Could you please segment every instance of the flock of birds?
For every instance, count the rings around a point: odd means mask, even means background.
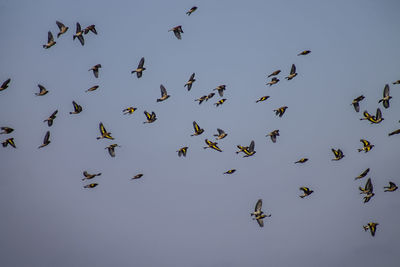
[[[196,99],[199,105],[215,96],[216,90],[221,99],[213,104],[217,107],[221,105],[228,99],[222,98],[227,85],[219,85],[208,94]],[[97,35],[95,25],[90,25],[83,29],[79,23],[76,23],[76,30],[72,40],[78,39],[81,45],[84,46],[85,42],[84,36],[91,32]],[[259,199],[256,203],[254,211],[251,215],[258,223],[261,228],[265,225],[263,219],[271,216],[271,214],[265,214],[262,210],[262,199]],[[375,195],[371,178],[368,178],[364,187],[359,186],[360,194],[364,194],[364,203],[369,202],[371,198]],[[363,112],[363,117],[359,120],[367,120],[372,124],[377,124],[383,122],[382,112],[378,106],[375,116],[366,111]],[[237,145],[238,150],[235,154],[244,153],[243,157],[248,157],[256,155],[254,139],[248,146]],[[390,89],[387,83],[383,90],[383,97],[377,102],[382,104],[385,109],[390,108]],[[144,66],[146,60],[142,56],[136,69],[132,70],[131,74],[136,74],[137,78],[141,78],[146,69]],[[105,139],[114,140],[110,132],[108,132],[101,121],[99,127],[100,135],[96,139]],[[265,85],[272,86],[280,82],[278,76],[282,70],[276,70],[267,76],[272,79]],[[368,141],[362,138],[361,141],[364,146],[357,151],[367,153],[375,146]],[[205,149],[210,148],[219,152],[222,152],[217,143],[205,138]],[[154,123],[157,119],[155,112],[149,112],[145,110],[144,113],[147,120],[142,123]],[[369,222],[363,226],[365,231],[370,230],[371,235],[374,236],[378,222]],[[59,38],[68,31],[69,27],[58,21],[56,21],[59,31],[56,38]],[[343,150],[331,148],[334,155],[333,161],[339,161],[345,157]],[[52,33],[49,30],[47,43],[42,46],[47,50],[56,44]],[[156,102],[161,102],[167,100],[170,96],[167,92],[166,88],[160,84],[161,96]],[[351,102],[356,112],[360,112],[360,102],[365,98],[362,94]],[[181,40],[183,32],[181,24],[169,30],[173,32],[177,39]],[[285,78],[287,81],[294,79],[298,75],[295,64],[292,64],[290,72]],[[195,120],[193,123],[194,132],[191,136],[200,136],[204,131]],[[189,92],[196,81],[194,72],[184,86]],[[11,137],[1,142],[4,147],[10,146],[16,149],[15,139]],[[111,144],[105,148],[111,157],[115,157],[115,148],[120,146],[117,144]],[[303,193],[299,198],[304,198],[312,194],[314,191],[304,186],[299,188]],[[50,131],[47,131],[44,137],[43,142],[38,148],[42,148],[50,144]],[[270,137],[273,143],[277,142],[277,138],[280,130],[276,129],[266,135]],[[83,173],[83,181],[93,179],[102,173],[89,174],[86,170]],[[394,182],[389,181],[389,186],[384,187],[384,192],[393,192],[398,188]],[[78,114],[82,112],[83,108],[76,102],[72,101],[74,111],[69,114]],[[102,64],[97,64],[89,69],[97,79],[99,76],[99,70]],[[224,138],[228,135],[224,130],[217,128],[216,140],[220,140]],[[45,121],[51,127],[58,112],[56,109]],[[282,117],[288,107],[283,106],[273,110],[277,116]],[[188,146],[178,148],[177,152],[179,157],[186,157]],[[44,86],[39,84],[39,92],[34,95],[41,96],[47,95],[48,91]],[[0,134],[10,134],[15,130],[10,127],[2,126]],[[123,114],[132,114],[138,109],[135,107],[128,107],[123,110]],[[12,79],[8,79],[0,86],[0,91],[7,89]],[[367,176],[370,169],[368,168],[355,178],[355,180],[361,179]],[[95,188],[99,183],[92,182],[83,186],[85,188]],[[295,164],[304,164],[310,159],[302,158],[295,162]],[[310,54],[311,50],[304,50],[297,55],[304,56]],[[256,103],[268,100],[270,96],[261,96]],[[197,9],[196,5],[185,13],[189,16]],[[235,173],[236,169],[231,169],[223,173],[228,175]],[[144,177],[141,172],[130,179],[137,179]],[[388,134],[390,136],[400,133],[400,128]],[[90,92],[95,90],[100,86],[96,85],[85,91]],[[400,79],[392,83],[395,84],[400,84]]]

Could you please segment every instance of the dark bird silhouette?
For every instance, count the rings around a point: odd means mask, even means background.
[[[84,40],[83,33],[85,33],[81,30],[81,26],[77,21],[76,26],[76,33],[77,34],[73,35],[73,40],[75,40],[75,38],[79,38],[78,39],[83,47],[84,45]]]
[[[108,151],[111,157],[115,157],[115,147],[120,147],[120,146],[116,144],[112,144],[108,146],[104,149],[108,149]]]
[[[14,131],[14,129],[9,127],[2,127],[0,128],[1,130],[0,134],[8,134]]]
[[[315,191],[311,190],[307,187],[300,187],[299,189],[304,192],[302,193],[304,194],[300,195],[300,198],[304,198],[304,197],[308,196],[314,192]]]
[[[299,159],[299,160],[295,162],[295,164],[298,163],[304,163],[308,161],[308,158],[303,158]]]
[[[67,27],[62,23],[58,21],[56,21],[56,23],[59,29],[59,33],[57,34],[57,38],[58,38],[63,34],[70,28],[68,27]]]
[[[204,129],[200,128],[200,126],[195,122],[197,121],[193,121],[193,127],[195,132],[190,136],[197,136],[203,133],[204,131]]]
[[[48,32],[48,39],[47,44],[43,45],[43,48],[47,49],[55,45],[57,43],[54,40],[54,38],[51,32],[49,30]]]
[[[289,75],[286,77],[284,77],[288,80],[290,80],[297,76],[296,69],[296,68],[295,64],[292,64],[291,70]]]
[[[370,170],[370,168],[368,168],[365,170],[359,175],[355,178],[355,180],[364,178],[369,172]]]
[[[226,174],[232,174],[237,171],[235,170],[237,169],[231,169],[223,173]]]
[[[280,80],[276,77],[272,77],[271,81],[266,84],[267,85],[271,86],[279,82]]]
[[[297,55],[299,56],[303,55],[307,55],[311,53],[311,51],[309,50],[305,50],[301,52]]]
[[[393,131],[388,134],[388,136],[393,136],[391,135],[399,134],[400,133],[400,129],[396,129],[398,130]]]
[[[58,112],[58,110],[55,110],[48,118],[43,121],[43,122],[47,122],[47,123],[50,128],[53,124],[54,119],[55,119]]]
[[[185,13],[189,16],[196,10],[197,10],[197,7],[195,6],[193,6],[190,10]]]
[[[93,73],[96,79],[97,77],[98,79],[99,73],[99,68],[103,67],[102,66],[101,64],[97,64],[95,65],[88,70],[89,71],[93,71]]]
[[[360,108],[359,106],[359,102],[363,100],[365,97],[362,95],[358,97],[353,100],[351,104],[352,104],[356,112],[359,112]]]
[[[144,113],[146,117],[147,121],[142,123],[152,123],[157,120],[156,115],[154,112],[154,110],[151,114],[146,111],[144,111]]]
[[[85,91],[86,92],[91,92],[97,90],[99,87],[99,85],[95,85]]]
[[[145,61],[144,57],[142,57],[139,63],[137,68],[135,70],[131,71],[131,74],[136,73],[137,77],[137,78],[141,78],[142,76],[143,71],[147,69],[144,66],[144,61]]]
[[[84,186],[84,188],[93,188],[97,186],[99,184],[97,183],[91,183],[89,184]]]
[[[11,79],[10,78],[8,79],[2,83],[1,88],[0,86],[0,91],[2,91],[8,88],[9,82],[10,84]]]
[[[207,97],[209,96],[205,95],[197,99],[195,99],[195,101],[199,101],[199,106],[203,101],[207,100]]]
[[[95,25],[90,25],[88,26],[83,30],[84,34],[90,33],[88,32],[90,31],[97,35],[97,32],[95,28]]]
[[[223,104],[227,99],[226,100],[225,98],[220,100],[217,102],[213,104],[217,106],[215,107],[217,107]]]
[[[273,143],[276,143],[277,136],[279,136],[279,130],[275,130],[273,131],[266,135],[266,136],[270,136],[271,139]]]
[[[277,116],[282,117],[288,107],[287,106],[283,106],[275,110],[273,110]]]
[[[78,114],[82,112],[82,106],[81,106],[74,101],[72,101],[73,107],[74,107],[74,111],[72,112],[69,113],[71,114]]]
[[[50,131],[47,131],[43,140],[43,144],[38,147],[39,148],[45,147],[46,146],[52,142],[49,140],[50,136]]]
[[[143,175],[144,174],[140,173],[131,178],[131,180],[138,179],[142,177]]]
[[[5,147],[7,147],[9,145],[13,147],[14,148],[16,148],[15,141],[14,143],[14,138],[10,138],[6,139],[6,140],[2,142],[2,146]]]
[[[48,92],[48,90],[43,86],[39,84],[38,85],[39,89],[40,89],[39,93],[35,93],[36,96],[42,96],[47,94]]]
[[[214,89],[213,88],[213,92],[215,90],[219,92],[217,93],[221,96],[219,97],[223,97],[224,92],[226,89],[226,85],[220,85]]]
[[[213,93],[209,93],[206,98],[205,101],[207,101],[212,98],[215,94],[216,93],[211,92]]]
[[[187,85],[187,90],[190,91],[194,82],[197,80],[195,78],[194,80],[195,74],[196,73],[192,73],[192,74],[189,79],[188,82],[183,86],[186,87]]]
[[[103,173],[92,174],[88,173],[85,169],[85,171],[83,171],[83,174],[85,178],[82,179],[82,181],[92,179],[96,177],[97,176],[99,176]]]
[[[178,152],[178,156],[180,157],[182,156],[186,157],[186,155],[188,147],[186,146],[181,148],[176,152]]]
[[[182,29],[182,26],[180,25],[178,26],[177,26],[173,28],[172,28],[168,31],[173,31],[173,32],[175,35],[177,39],[181,40],[181,33],[184,33]]]
[[[267,76],[268,78],[274,76],[278,75],[281,71],[282,70],[277,70],[273,72]]]
[[[161,94],[161,98],[157,99],[157,102],[160,102],[165,100],[171,96],[167,94],[167,91],[165,87],[161,84],[160,86]]]
[[[389,182],[389,186],[385,186],[384,189],[385,189],[384,192],[392,192],[397,190],[398,188],[395,183],[394,183],[390,181]]]
[[[390,89],[388,84],[386,84],[383,91],[383,98],[378,101],[378,103],[382,102],[383,105],[386,109],[389,108],[390,104],[389,101],[392,97],[388,94],[390,94]]]

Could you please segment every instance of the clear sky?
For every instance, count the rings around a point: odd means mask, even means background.
[[[399,165],[400,134],[388,137],[388,133],[400,128],[400,85],[392,85],[400,76],[399,1],[297,1],[293,0],[273,1],[59,1],[49,0],[27,1],[1,0],[0,5],[0,83],[11,77],[9,88],[0,92],[0,125],[16,129],[9,135],[0,135],[0,142],[12,136],[18,149],[0,147],[0,266],[304,266],[398,266],[400,192],[384,193],[382,188],[392,181],[400,186]],[[376,195],[365,205],[358,189],[366,179],[355,181],[355,177],[368,167]],[[249,216],[259,198],[264,200],[263,210],[272,215],[261,229]],[[84,27],[95,23],[98,35],[86,34],[84,46],[72,39],[77,21]],[[194,100],[209,93],[220,84],[226,84],[225,103],[217,108],[218,95],[199,105]],[[229,135],[217,142],[223,153],[203,148],[205,137],[213,141],[219,127]],[[375,125],[360,120],[365,109],[374,114],[379,106],[385,121]],[[237,144],[249,146],[251,140],[255,141],[256,155],[244,159],[235,153]],[[392,98],[389,110],[378,104],[385,84],[390,84]],[[84,171],[103,174],[90,181],[100,184],[91,190],[83,188],[88,182],[82,181]],[[101,121],[116,140],[96,140]],[[361,227],[371,221],[380,223],[374,238]],[[140,79],[131,73],[143,56],[146,69]],[[358,153],[362,137],[376,146],[368,153]],[[279,68],[279,83],[269,88],[267,75]],[[144,110],[156,112],[157,120],[151,124],[144,124]],[[331,148],[342,148],[346,158],[333,162]],[[57,40],[57,20],[63,22],[70,29]],[[357,114],[351,105],[352,100],[361,94],[365,97]],[[44,49],[48,31],[52,32],[57,43],[49,49]],[[159,104],[160,84],[164,85],[171,97]],[[305,199],[299,198],[301,186],[308,186],[315,192]],[[197,79],[189,93],[183,86],[194,71]],[[73,100],[84,107],[82,114],[70,115]],[[191,137],[194,120],[205,130],[202,135]],[[43,121],[57,108],[59,113],[50,128]],[[105,147],[113,143],[119,144],[115,158],[110,157]],[[285,80],[292,64],[296,64],[298,75],[290,81]],[[178,40],[169,29],[182,24],[182,40]],[[49,129],[51,142],[46,148],[37,149]],[[265,134],[280,129],[280,135],[274,144]],[[282,106],[289,106],[282,118],[275,116],[273,110]],[[96,64],[102,64],[97,80],[88,69]],[[50,92],[39,98],[37,84],[43,84]],[[176,149],[189,146],[186,158],[177,156]],[[121,111],[130,106],[138,108],[133,115],[123,115]],[[193,5],[199,8],[190,17],[185,14]],[[302,157],[310,158],[305,164],[293,164]],[[255,103],[258,98],[267,95],[271,97],[265,102]],[[302,50],[312,50],[310,55],[296,56]],[[145,174],[140,180],[130,180],[138,173]],[[94,85],[100,85],[96,91],[84,92]],[[233,175],[222,174],[229,169],[237,169]]]

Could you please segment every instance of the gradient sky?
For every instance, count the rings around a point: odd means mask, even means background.
[[[399,1],[289,1],[103,1],[59,1],[49,0],[27,1],[1,0],[0,5],[0,59],[0,82],[11,77],[10,87],[0,93],[0,126],[14,127],[13,134],[0,136],[0,141],[13,136],[18,149],[0,147],[0,200],[0,266],[337,266],[398,266],[400,192],[384,193],[383,188],[390,180],[400,185],[399,164],[400,135],[388,137],[387,133],[400,128],[400,85],[392,85],[400,76]],[[368,166],[376,196],[364,205],[358,189],[366,180],[353,181]],[[221,84],[226,84],[225,103],[218,108],[212,104],[220,100],[217,96],[199,106],[194,100]],[[103,122],[121,147],[116,149],[116,157],[112,159],[104,148],[115,142],[97,139],[99,122]],[[262,229],[249,217],[258,198],[264,200],[263,211],[273,214]],[[94,23],[99,35],[86,34],[84,47],[72,39],[77,21],[84,27]],[[203,148],[205,138],[212,139],[218,128],[224,129],[229,135],[218,143],[223,153]],[[56,19],[70,27],[51,49],[43,49],[49,29],[55,37],[58,31]],[[374,114],[378,106],[382,109],[384,121],[376,126],[360,119],[365,109]],[[83,170],[103,173],[92,181],[100,183],[95,189],[84,189]],[[255,139],[255,156],[247,158],[235,154],[237,144],[247,145]],[[391,107],[385,110],[378,101],[387,82],[391,88]],[[130,73],[137,65],[141,57],[145,57],[146,70],[140,80]],[[266,86],[267,74],[281,68],[280,82],[272,87]],[[375,238],[364,232],[362,226],[371,221],[379,223]],[[368,153],[358,153],[362,137],[376,146]],[[353,99],[362,94],[366,97],[361,103],[361,113],[356,113],[350,104]],[[164,85],[172,97],[161,103],[155,102],[160,96],[160,84]],[[156,112],[158,120],[152,124],[145,124],[144,110]],[[335,162],[330,148],[341,148],[346,156],[343,160]],[[315,192],[307,198],[300,199],[299,186],[308,186]],[[98,62],[103,65],[98,80],[87,70]],[[84,107],[82,114],[70,115],[73,99]],[[299,75],[289,82],[284,79],[294,62]],[[205,131],[201,136],[191,137],[194,119]],[[47,129],[51,132],[51,145],[38,150]],[[177,40],[169,29],[178,25],[183,26],[182,40]],[[183,86],[194,71],[197,79],[189,93]],[[57,108],[58,115],[50,129],[43,121]],[[276,144],[264,135],[275,129],[281,130]],[[275,116],[273,110],[284,105],[289,107],[282,118]],[[50,91],[46,96],[36,97],[39,82]],[[178,158],[176,149],[189,146],[187,158]],[[139,108],[133,115],[123,115],[122,110],[130,105]],[[195,4],[199,9],[189,17],[184,13]],[[292,163],[302,157],[311,159],[302,165]],[[313,53],[301,57],[296,55],[307,48]],[[254,103],[263,95],[271,96],[266,102]],[[96,84],[100,86],[97,91],[86,93],[87,89]],[[138,180],[129,180],[140,171],[145,176]],[[224,175],[225,170],[237,169],[233,175]]]

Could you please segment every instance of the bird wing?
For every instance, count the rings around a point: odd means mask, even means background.
[[[47,90],[46,89],[44,86],[43,86],[39,84],[38,83],[39,90],[40,88],[40,93]]]
[[[390,89],[388,84],[386,84],[383,91],[383,96],[384,98],[389,96],[389,91]]]
[[[360,103],[357,102],[353,103],[354,108],[356,112],[359,112],[360,108],[359,104]]]
[[[53,40],[54,42],[54,39],[52,34],[49,30],[48,35],[48,43],[52,42]]]
[[[142,57],[139,63],[138,68],[139,69],[143,68],[144,64],[144,57]]]
[[[247,152],[253,152],[254,150],[255,144],[254,140],[252,140],[247,150],[249,151]]]
[[[377,120],[382,118],[382,114],[380,109],[378,107],[377,109],[375,119]]]
[[[295,64],[292,64],[292,65],[291,69],[290,74],[295,74],[296,72],[296,68]]]
[[[309,191],[309,188],[305,187],[300,187],[300,191],[301,189],[306,195]]]
[[[7,87],[9,83],[11,80],[12,79],[7,79],[7,80],[3,82],[1,88],[4,88],[4,90],[6,86]]]
[[[82,32],[81,31],[81,26],[78,21],[76,24],[76,33]]]
[[[195,73],[194,73],[190,76],[189,81],[193,81],[195,76]]]
[[[165,87],[161,84],[160,86],[161,92],[161,97],[163,97],[167,95],[167,91]]]
[[[78,40],[79,40],[82,46],[84,46],[84,37],[82,35],[78,35],[80,36],[77,36]]]
[[[155,120],[156,119],[156,115],[154,111],[153,111],[151,115],[151,120]]]
[[[365,190],[371,192],[373,191],[373,186],[371,180],[371,178],[368,178],[368,179],[365,186]]]
[[[63,30],[61,29],[65,27],[65,25],[64,24],[58,21],[56,21],[56,23],[60,31]]]
[[[89,177],[91,175],[86,172],[88,171],[84,171],[83,174],[85,177]]]
[[[56,110],[51,114],[50,118],[55,119],[56,117],[57,112],[58,114],[58,110]]]
[[[107,132],[103,124],[102,123],[101,121],[99,124],[100,133],[103,135],[107,133]]]
[[[111,147],[108,147],[108,151],[111,157],[115,157],[115,150],[113,146],[109,146]]]
[[[370,142],[364,139],[360,139],[360,142],[362,142],[365,148],[366,147],[370,145]]]
[[[145,114],[147,119],[150,120],[151,118],[151,114],[146,111],[144,111],[144,115]]]
[[[389,187],[391,188],[396,187],[396,184],[390,181],[389,182]]]
[[[368,168],[362,172],[359,176],[361,177],[365,177],[368,173],[370,169]]]
[[[78,112],[79,108],[79,105],[74,101],[72,101],[72,102],[75,112]]]
[[[263,220],[264,219],[261,218],[257,219],[257,221],[260,227],[263,227],[264,225]]]
[[[259,199],[256,204],[255,207],[255,212],[260,212],[262,208],[262,199]]]
[[[217,128],[218,134],[221,135],[225,133],[222,129]]]
[[[48,143],[50,136],[50,131],[47,131],[43,141],[44,145],[46,143]]]
[[[193,122],[193,126],[196,133],[200,131],[200,128],[198,124],[194,121]]]

